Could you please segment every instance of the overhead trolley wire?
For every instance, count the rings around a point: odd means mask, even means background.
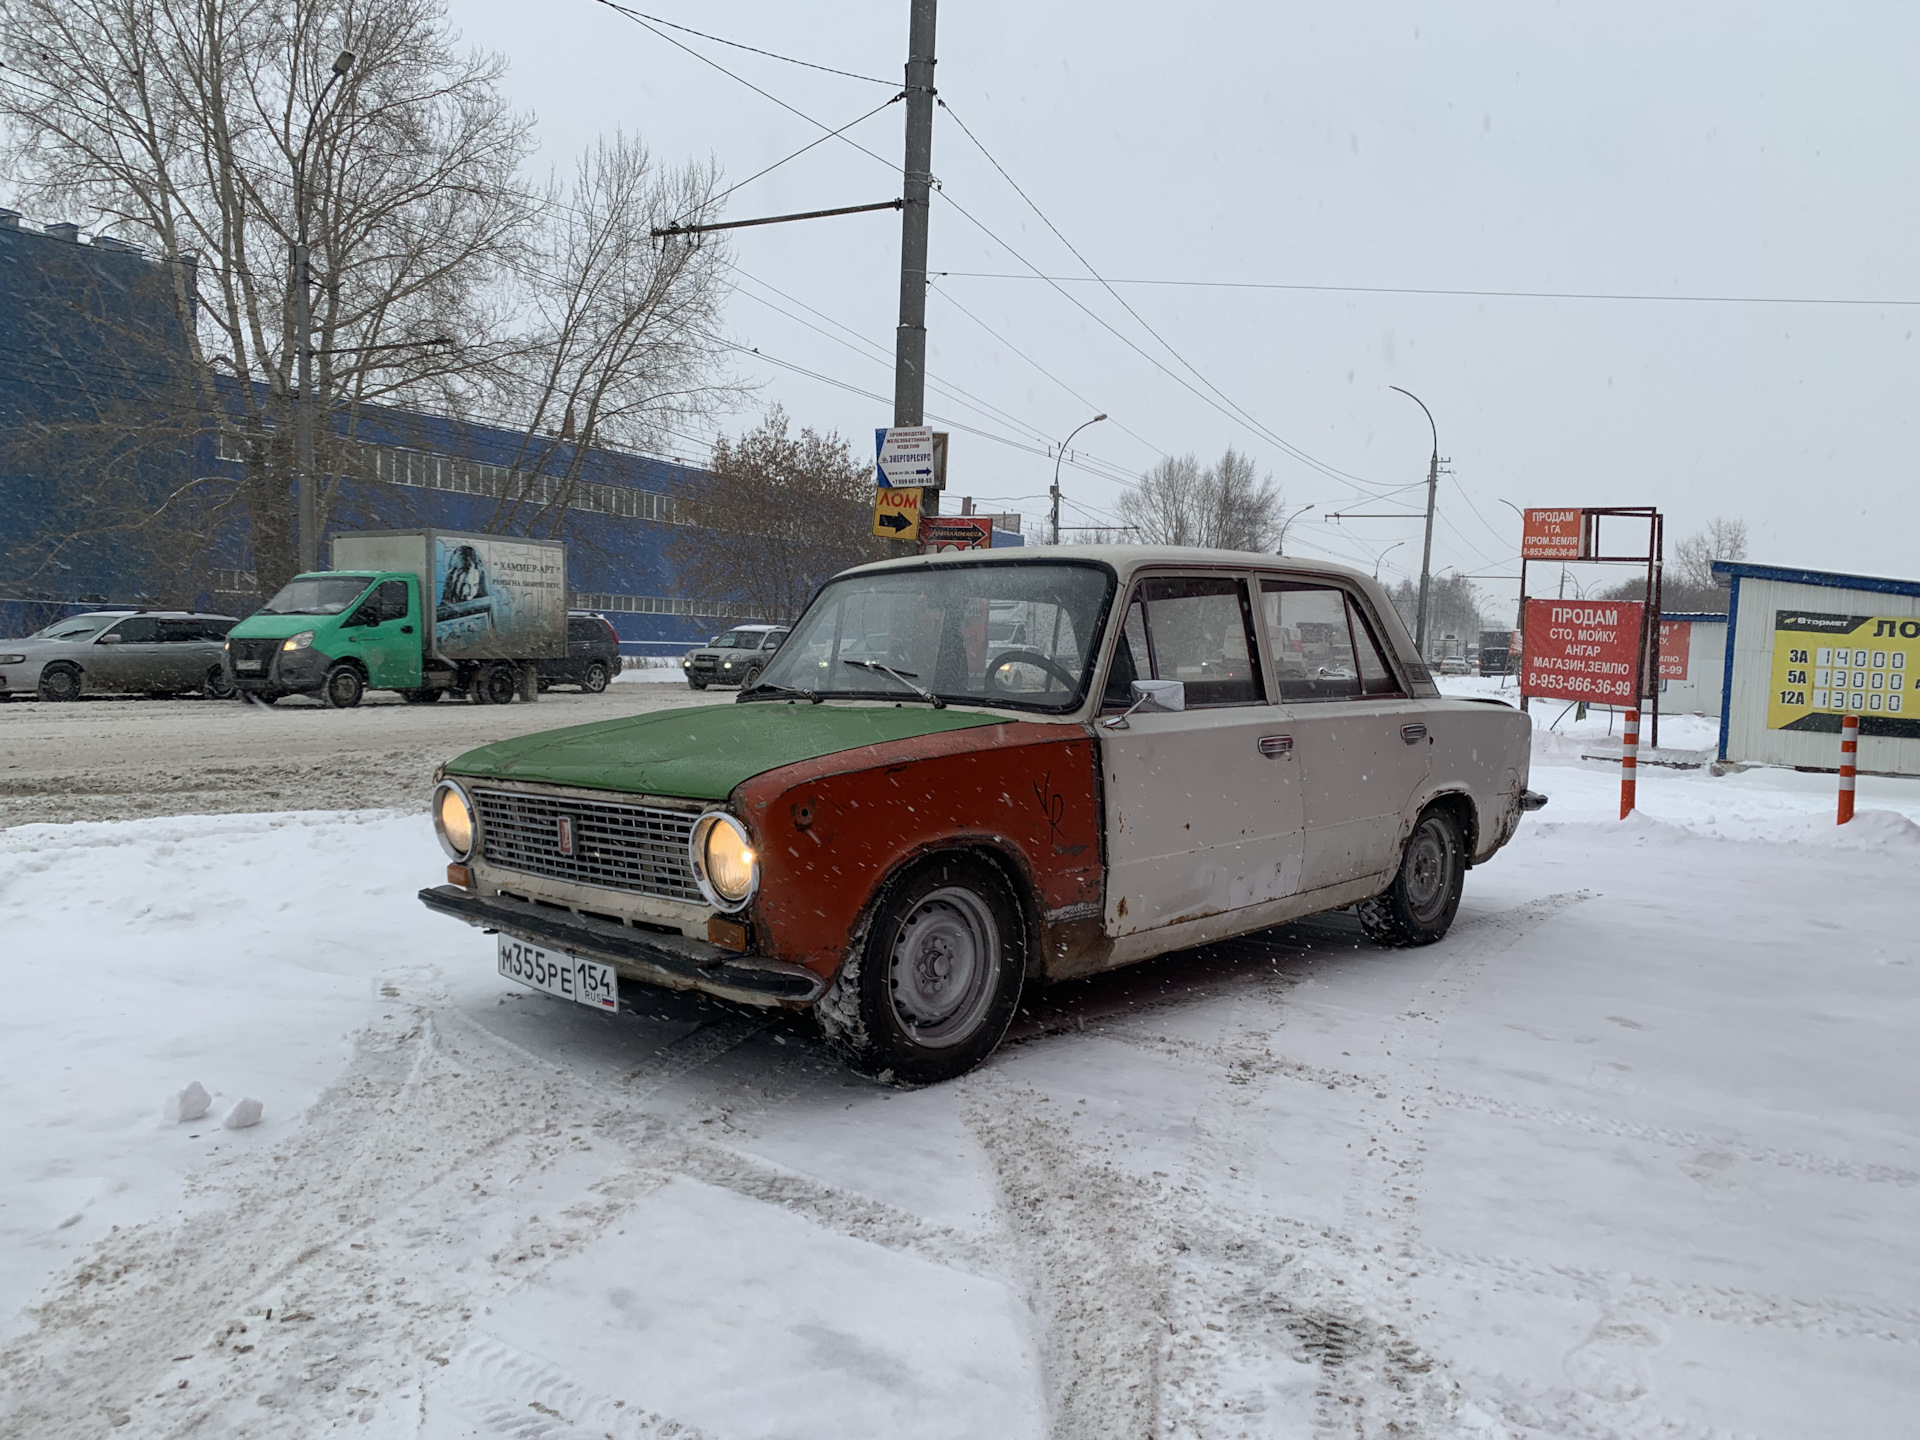
[[[596,1],[630,18],[644,20],[709,41],[806,68],[873,84],[893,85],[897,82],[843,70],[771,51],[701,31],[606,0]]]

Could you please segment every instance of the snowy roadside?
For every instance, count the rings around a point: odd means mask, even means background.
[[[905,1095],[851,1081],[799,1027],[671,998],[617,1019],[521,993],[493,977],[485,938],[426,914],[412,896],[444,863],[423,819],[389,814],[246,816],[13,829],[0,838],[0,909],[13,985],[0,1030],[17,1084],[0,1123],[0,1293],[12,1340],[0,1359],[0,1433],[90,1435],[294,1435],[351,1422],[373,1435],[699,1436],[1368,1435],[1819,1437],[1898,1433],[1920,1375],[1920,1249],[1910,1219],[1920,1179],[1915,933],[1920,784],[1878,782],[1855,826],[1834,828],[1828,776],[1647,771],[1637,819],[1613,820],[1618,771],[1578,760],[1535,769],[1553,803],[1470,882],[1456,932],[1428,951],[1376,952],[1335,916],[1035,996],[1009,1047],[965,1082]],[[267,1104],[260,1127],[232,1132],[158,1118],[164,1095],[193,1079]]]

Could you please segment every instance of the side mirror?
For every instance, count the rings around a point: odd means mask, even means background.
[[[95,642],[97,644],[106,645],[123,643],[123,637],[116,633],[109,633],[99,637]]]
[[[1131,682],[1131,691],[1135,701],[1124,713],[1101,722],[1107,728],[1117,730],[1129,729],[1128,717],[1145,706],[1163,712],[1180,712],[1185,710],[1184,683],[1179,681],[1137,679]]]

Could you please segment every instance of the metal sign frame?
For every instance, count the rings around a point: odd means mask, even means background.
[[[1605,507],[1581,509],[1580,555],[1571,559],[1529,560],[1523,552],[1520,563],[1519,625],[1522,657],[1527,654],[1526,613],[1528,564],[1630,564],[1646,567],[1645,595],[1633,688],[1636,699],[1647,701],[1650,720],[1650,748],[1657,748],[1659,741],[1659,646],[1664,540],[1664,517],[1656,507]],[[1648,524],[1648,547],[1645,553],[1608,554],[1602,546],[1601,521],[1606,517],[1640,520]],[[1530,697],[1522,689],[1521,708],[1528,711]]]

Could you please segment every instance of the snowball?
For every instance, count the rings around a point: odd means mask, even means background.
[[[163,1106],[163,1118],[171,1124],[196,1120],[206,1115],[211,1105],[211,1096],[199,1082],[195,1081],[180,1091],[168,1096]]]
[[[262,1116],[263,1107],[260,1101],[250,1098],[241,1098],[227,1112],[221,1122],[224,1128],[231,1129],[248,1128],[258,1123]]]

